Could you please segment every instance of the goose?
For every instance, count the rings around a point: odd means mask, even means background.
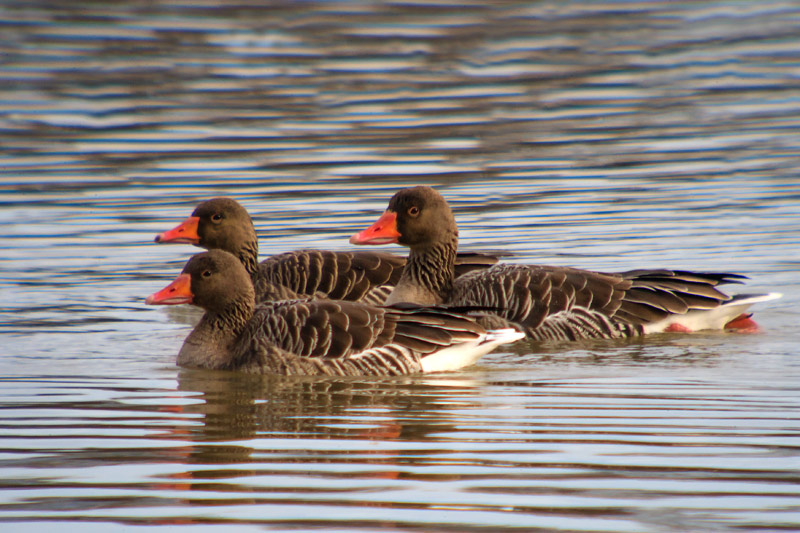
[[[246,268],[255,287],[257,302],[299,298],[310,296],[382,304],[399,279],[405,264],[405,258],[394,254],[371,251],[332,251],[307,249],[281,253],[258,263],[258,240],[252,220],[246,209],[233,198],[219,197],[201,202],[187,219],[174,228],[155,236],[155,243],[188,243],[207,249],[221,249],[236,255]],[[459,253],[455,261],[458,275],[477,269],[485,268],[498,262],[498,256],[476,252]]]
[[[397,243],[410,247],[409,257],[400,279],[385,303],[410,302],[422,305],[482,306],[495,309],[481,321],[486,328],[513,327],[524,331],[531,340],[568,340],[628,337],[660,332],[690,332],[708,329],[724,329],[756,330],[757,326],[744,312],[753,304],[779,298],[779,293],[728,296],[716,287],[726,283],[741,283],[745,276],[729,273],[713,273],[663,269],[643,269],[617,273],[604,273],[559,266],[500,264],[456,278],[453,274],[453,259],[458,240],[458,229],[450,207],[442,195],[430,187],[420,186],[401,190],[392,197],[384,214],[370,227],[352,236],[350,242],[358,245]]]
[[[283,300],[256,305],[254,287],[244,266],[238,258],[223,250],[213,250],[192,256],[176,279],[163,289],[147,297],[146,303],[152,305],[194,304],[206,312],[184,342],[177,358],[177,365],[185,367],[237,371],[256,374],[353,376],[362,375],[396,375],[453,370],[467,366],[500,345],[524,338],[524,333],[511,329],[488,331],[479,325],[475,319],[444,308],[428,308],[415,306],[379,307],[357,302],[322,299]]]

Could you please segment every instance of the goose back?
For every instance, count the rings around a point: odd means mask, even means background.
[[[665,270],[641,270],[619,273],[602,273],[565,267],[537,265],[500,265],[457,279],[447,303],[455,305],[480,305],[495,309],[496,318],[483,319],[485,327],[514,326],[524,330],[529,338],[536,340],[576,340],[584,338],[613,338],[640,335],[647,324],[663,320],[672,315],[683,315],[690,311],[713,309],[730,300],[730,296],[715,288],[719,284],[737,282],[744,276],[722,273],[700,273]]]
[[[321,297],[340,300],[361,301],[368,303],[381,303],[399,280],[405,263],[405,258],[388,253],[360,252],[339,252],[307,249],[283,253],[268,258],[259,265],[258,274],[255,278],[256,289],[259,295],[267,283],[287,288],[296,297]],[[268,296],[259,296],[258,301],[267,301],[275,299]]]
[[[375,307],[352,302],[324,300],[304,300],[263,305],[256,309],[253,319],[239,340],[235,349],[237,356],[229,365],[243,371],[256,373],[350,375],[403,375],[424,371],[424,359],[443,349],[476,340],[485,335],[485,331],[476,320],[440,309],[419,309],[409,310]]]

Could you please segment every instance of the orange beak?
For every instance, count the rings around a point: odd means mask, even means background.
[[[397,213],[386,210],[379,219],[368,228],[352,236],[349,241],[351,244],[364,245],[370,244],[377,245],[393,243],[397,243],[398,239],[401,235],[397,229]]]
[[[157,235],[155,239],[155,243],[184,243],[197,245],[200,240],[198,233],[199,217],[191,216],[174,228],[170,230]]]
[[[188,274],[181,274],[171,283],[163,289],[151,295],[146,298],[146,304],[151,305],[174,305],[188,303],[192,303],[194,296],[191,290],[191,276]]]

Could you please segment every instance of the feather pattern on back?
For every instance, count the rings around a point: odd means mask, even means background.
[[[337,375],[402,375],[421,371],[424,358],[446,348],[481,339],[487,333],[475,319],[443,310],[423,308],[411,310],[375,307],[353,302],[324,300],[299,300],[257,306],[251,320],[237,342],[234,351],[237,355],[228,365],[232,368],[259,373],[264,372],[290,374],[319,373]]]

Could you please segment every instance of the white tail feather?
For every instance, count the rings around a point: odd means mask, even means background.
[[[670,326],[675,325],[682,326],[691,331],[710,330],[721,330],[729,322],[744,312],[753,304],[769,301],[783,297],[779,292],[755,295],[736,295],[729,301],[714,309],[708,310],[693,310],[681,315],[673,315],[659,321],[644,325],[644,334],[662,332]]]
[[[504,329],[490,330],[477,339],[452,346],[438,351],[427,356],[422,359],[422,368],[424,372],[435,372],[456,370],[475,363],[481,357],[501,345],[517,341],[525,337],[524,333],[511,328]]]

